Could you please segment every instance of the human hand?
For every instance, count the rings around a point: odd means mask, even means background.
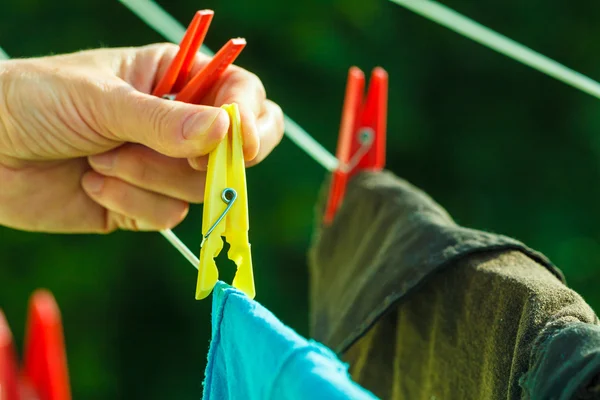
[[[244,155],[248,165],[253,165],[265,158],[279,142],[283,134],[283,114],[278,106],[267,99],[263,85],[255,75],[238,67],[231,66],[202,100],[202,106],[161,99],[148,94],[165,72],[178,49],[176,45],[160,44],[136,48],[103,49],[58,56],[0,62],[0,225],[31,231],[77,233],[105,233],[118,229],[141,230],[160,230],[174,227],[185,218],[190,203],[202,203],[208,154],[226,136],[229,120],[225,111],[215,107],[234,102],[239,105],[244,138]],[[210,59],[198,54],[191,77]]]

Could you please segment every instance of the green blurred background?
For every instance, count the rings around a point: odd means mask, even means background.
[[[249,42],[238,63],[262,77],[270,97],[329,150],[335,149],[347,70],[353,64],[367,71],[379,64],[390,72],[388,168],[429,192],[463,225],[514,236],[547,255],[566,272],[569,283],[600,311],[600,207],[600,124],[598,100],[521,65],[384,0],[307,0],[292,2],[277,0],[226,0],[194,1],[180,0],[161,4],[186,26],[196,9],[211,8],[217,12],[206,42],[215,51],[230,37],[243,36]],[[105,236],[59,236],[26,233],[0,228],[0,303],[21,346],[28,295],[37,287],[47,287],[55,294],[63,313],[73,391],[76,399],[114,398],[199,399],[210,332],[210,301],[194,301],[195,271],[159,234],[121,232]],[[259,301],[302,334],[307,334],[307,279],[306,252],[311,234],[314,201],[326,172],[286,138],[269,159],[247,172],[251,219],[251,237]],[[105,0],[1,0],[0,5],[0,45],[13,57],[39,56],[101,46],[141,45],[164,40],[119,3]],[[509,0],[504,2],[452,0],[445,4],[588,75],[599,77],[600,27],[594,17],[600,14],[600,2],[577,3]],[[175,230],[191,248],[197,249],[200,241],[201,205]],[[229,280],[234,268],[222,257],[223,275]]]

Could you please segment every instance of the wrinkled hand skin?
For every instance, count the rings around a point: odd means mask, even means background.
[[[234,102],[239,105],[244,139],[244,153],[248,166],[258,163],[266,157],[280,141],[283,134],[283,114],[276,104],[268,100],[262,82],[254,74],[235,66],[229,68],[198,105],[162,99],[149,95],[177,52],[177,45],[158,44],[136,48],[102,49],[57,56],[0,62],[0,225],[31,231],[65,233],[107,233],[117,229],[140,230],[156,230],[172,228],[184,219],[190,204],[203,201],[207,155],[226,135],[229,123],[227,112],[217,107]],[[200,70],[209,58],[198,55],[191,76]]]

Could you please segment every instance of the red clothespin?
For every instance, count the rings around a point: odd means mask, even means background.
[[[16,353],[9,327],[2,313],[0,311],[0,400],[71,400],[71,395],[68,374],[65,347],[60,312],[54,298],[50,292],[43,290],[38,290],[31,297],[29,305],[28,324],[25,345],[23,369],[19,371],[17,363]]]
[[[15,400],[19,399],[19,375],[16,352],[13,341],[12,335],[7,322],[3,313],[0,310],[0,400]]]
[[[199,102],[205,93],[219,78],[228,66],[232,64],[246,45],[246,41],[241,38],[229,40],[215,55],[207,65],[188,81],[189,75],[193,65],[193,61],[207,33],[214,14],[213,10],[203,10],[196,13],[187,30],[180,44],[180,49],[166,72],[153,91],[153,95],[160,97],[171,95],[176,100],[190,103]]]
[[[364,99],[365,77],[363,72],[357,67],[351,67],[349,71],[341,122],[336,155],[339,161],[338,169],[333,173],[329,196],[324,217],[324,222],[327,226],[332,222],[339,207],[343,200],[348,180],[357,173],[364,170],[379,171],[385,167],[386,130],[388,85],[388,73],[380,67],[375,68],[372,72],[366,99]]]

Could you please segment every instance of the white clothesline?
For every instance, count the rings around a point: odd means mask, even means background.
[[[174,43],[179,43],[183,37],[185,32],[185,27],[181,24],[155,2],[151,0],[119,0],[141,19],[166,39]],[[284,115],[285,123],[285,135],[326,169],[332,171],[336,169],[338,165],[338,160],[319,143],[313,138],[299,125],[286,115]],[[215,54],[203,44],[200,51],[205,54],[210,55]]]
[[[600,83],[553,60],[521,44],[476,22],[441,4],[430,0],[389,0],[395,3],[477,42],[528,66],[600,99]]]
[[[438,3],[428,0],[389,0],[444,26],[500,53],[510,57],[561,81],[592,95],[600,98],[600,84],[589,78],[482,25]],[[179,43],[186,29],[168,13],[152,0],[119,0],[150,26],[168,40],[172,42]],[[327,169],[331,171],[337,169],[338,161],[332,154],[328,152],[303,129],[286,115],[285,120],[285,134],[308,154]],[[210,55],[213,53],[204,45],[200,51]],[[176,237],[170,238],[163,233],[171,243],[181,250],[173,241]]]
[[[600,98],[600,84],[593,80],[543,55],[464,16],[445,6],[430,0],[389,0],[496,51],[593,96]],[[169,14],[152,0],[119,0],[140,18],[169,41],[179,43],[185,32],[185,28]],[[285,135],[326,169],[332,171],[338,167],[338,160],[294,121],[285,114]],[[198,258],[179,239],[171,230],[165,230],[160,233],[196,268],[198,268]],[[200,51],[206,54],[214,55],[204,44]],[[8,55],[0,47],[0,59],[9,59]]]

